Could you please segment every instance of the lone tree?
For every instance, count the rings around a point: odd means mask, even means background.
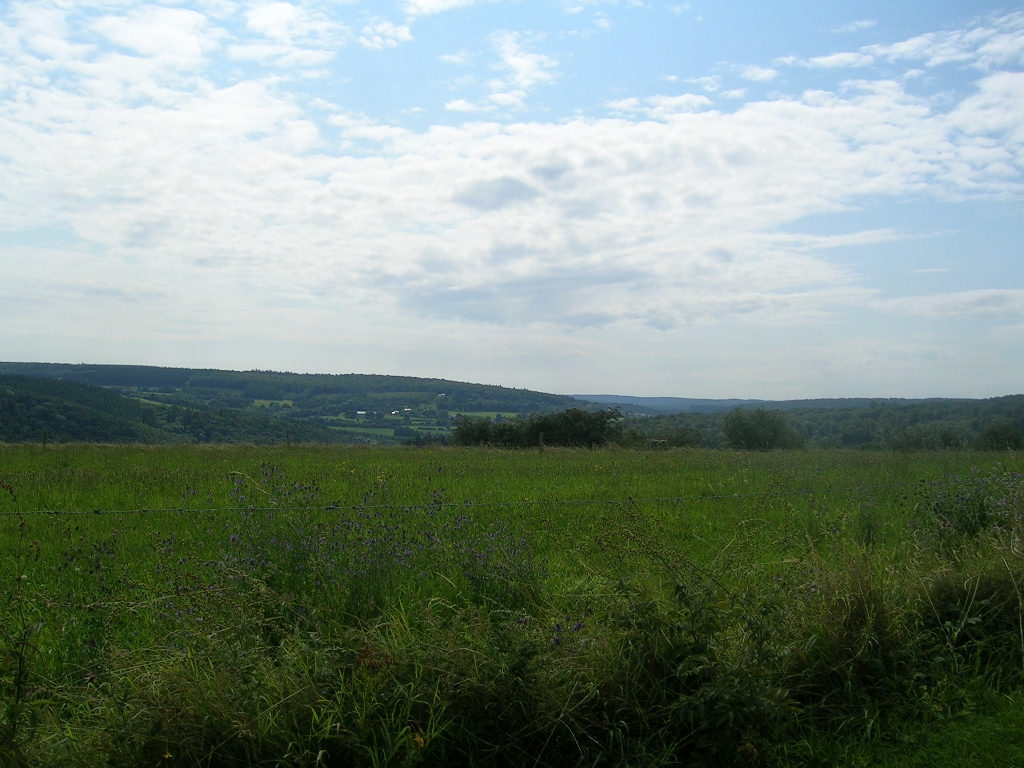
[[[725,417],[724,432],[728,446],[737,449],[756,450],[787,449],[803,447],[804,440],[786,421],[780,411],[759,409],[751,410],[736,408]]]

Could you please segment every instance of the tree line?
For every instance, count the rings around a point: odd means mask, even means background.
[[[810,447],[836,447],[813,440],[814,430],[806,430],[811,416],[835,420],[837,412],[829,409],[796,413],[775,409],[739,407],[725,413],[688,415],[683,426],[672,417],[650,417],[627,419],[615,408],[596,411],[574,408],[560,412],[513,419],[457,417],[450,441],[456,445],[484,445],[513,448],[552,446],[591,447],[614,444],[626,447],[703,447],[761,451]],[[864,441],[844,446],[904,451],[953,449],[1018,450],[1024,447],[1024,397],[1016,419],[1006,413],[1005,403],[972,422],[944,419],[920,420],[921,414],[904,415],[898,420],[877,419],[861,431]]]
[[[457,415],[451,437],[452,444],[465,446],[484,445],[512,448],[555,446],[592,448],[621,442],[624,435],[621,424],[622,414],[615,408],[596,411],[590,411],[578,408],[571,408],[560,412],[505,419]]]
[[[839,408],[830,406],[789,408],[740,408],[714,413],[688,413],[628,418],[623,425],[625,430],[640,433],[648,442],[670,447],[693,446],[712,448],[766,449],[801,447],[881,449],[903,451],[949,449],[1014,450],[1024,448],[1024,395],[1015,395],[983,400],[952,400],[888,402]]]
[[[144,366],[81,366],[1,363],[0,368],[0,441],[193,442],[366,442],[534,447],[543,444],[593,447],[612,443],[634,448],[691,446],[759,450],[801,447],[886,449],[903,451],[971,448],[1000,450],[1024,448],[1024,394],[985,399],[807,401],[664,415],[624,415],[620,410],[565,397],[484,385],[471,385],[442,380],[381,376],[289,374],[153,368]],[[379,412],[380,426],[393,428],[393,436],[367,435],[346,431],[338,416],[358,411]],[[402,412],[414,410],[417,421],[386,418],[400,403]],[[466,411],[518,413],[515,417],[477,418]],[[3,375],[11,365],[35,375]],[[96,377],[106,382],[103,387],[77,380]],[[263,395],[263,406],[254,406],[252,395]]]

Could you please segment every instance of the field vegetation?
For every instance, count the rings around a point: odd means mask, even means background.
[[[0,534],[3,538],[0,693],[0,764],[43,766],[668,766],[793,766],[965,764],[963,751],[989,765],[1024,756],[1024,696],[1024,475],[1014,452],[765,451],[439,448],[0,445]]]

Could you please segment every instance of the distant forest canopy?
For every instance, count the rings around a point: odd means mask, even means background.
[[[792,401],[723,400],[600,396],[569,396],[439,379],[357,374],[308,374],[130,366],[0,362],[0,442],[223,443],[283,444],[287,442],[395,445],[448,443],[523,446],[538,443],[543,432],[545,444],[597,445],[611,443],[632,447],[701,447],[762,449],[803,446],[909,450],[975,448],[1004,450],[1024,448],[1024,394],[986,399],[831,399]]]
[[[708,413],[691,413],[627,418],[624,426],[642,435],[649,443],[667,446],[737,447],[742,448],[812,447],[917,450],[973,448],[999,450],[1024,448],[1024,394],[989,399],[911,400],[879,400],[860,405],[838,408],[825,405],[788,407],[786,403],[769,403],[753,409],[744,407]],[[730,434],[729,423],[738,415],[759,413],[769,413],[773,416],[752,427],[747,423]],[[775,436],[762,439],[763,433]]]

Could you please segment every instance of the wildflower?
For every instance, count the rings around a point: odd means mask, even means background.
[[[163,758],[166,760],[170,760],[173,756],[169,751],[165,751]]]

